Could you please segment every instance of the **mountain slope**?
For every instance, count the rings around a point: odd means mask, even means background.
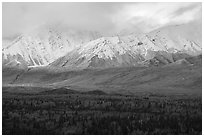
[[[199,55],[202,53],[201,38],[201,24],[197,24],[193,22],[192,23],[174,26],[169,26],[161,28],[146,34],[140,34],[138,35],[134,34],[125,36],[103,37],[96,32],[84,31],[70,29],[65,31],[44,27],[33,30],[17,38],[9,45],[3,47],[3,65],[19,66],[24,67],[24,63],[28,66],[45,66],[49,64],[50,67],[63,67],[71,69],[101,68],[137,66],[165,65],[186,57]]]
[[[103,37],[96,40],[90,42],[73,51],[71,54],[67,54],[67,55],[51,63],[51,66],[57,66],[75,68],[83,68],[96,67],[103,68],[112,67],[125,66],[130,64],[135,65],[137,65],[138,60],[145,60],[142,56],[134,54],[134,53],[130,51],[130,47],[128,47],[122,46],[122,44],[119,38],[120,37]]]
[[[191,23],[173,26],[169,26],[158,29],[151,32],[147,34],[149,38],[154,44],[158,46],[162,46],[168,50],[169,52],[173,51],[175,52],[179,52],[186,53],[190,55],[197,55],[202,53],[202,26],[200,23],[196,22],[191,22]]]
[[[197,56],[195,57],[189,57],[175,62],[167,65],[156,67],[134,67],[118,68],[96,69],[91,70],[89,69],[70,71],[66,69],[58,68],[57,72],[55,69],[52,70],[46,67],[36,68],[32,69],[28,71],[18,71],[10,69],[10,70],[7,69],[3,70],[3,85],[8,85],[12,83],[13,86],[27,86],[31,87],[33,86],[58,88],[65,87],[76,90],[80,91],[101,90],[107,92],[114,93],[112,92],[133,94],[140,93],[153,93],[157,92],[161,94],[184,94],[188,93],[195,94],[202,94],[202,56]]]
[[[171,63],[183,58],[191,56],[195,56],[201,54],[202,50],[199,31],[185,24],[185,25],[174,26],[170,26],[156,30],[147,34],[133,35],[123,36],[107,37],[103,37],[87,43],[72,51],[72,53],[69,53],[50,64],[51,67],[65,67],[71,69],[99,68],[123,67],[132,66],[141,66],[165,64]],[[195,38],[189,38],[192,34]]]
[[[66,32],[51,28],[43,27],[39,28],[31,31],[17,38],[11,43],[8,45],[3,47],[2,51],[3,55],[3,59],[7,62],[13,61],[13,59],[17,60],[19,59],[14,57],[17,56],[21,56],[27,64],[29,66],[43,66],[48,64],[52,62],[58,58],[68,53],[74,49],[79,45],[83,43],[85,43],[100,37],[102,36],[100,34],[96,32],[86,31],[75,30],[71,29],[66,31]],[[18,61],[21,62],[21,60]]]

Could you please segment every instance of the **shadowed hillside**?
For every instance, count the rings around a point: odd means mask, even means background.
[[[202,87],[201,82],[202,76],[201,78],[202,71],[201,66],[201,62],[202,56],[195,57],[189,57],[182,61],[178,61],[167,65],[156,67],[136,67],[120,68],[98,69],[90,69],[74,71],[71,71],[63,69],[50,69],[45,67],[43,68],[34,68],[27,71],[20,72],[15,70],[3,70],[3,85],[10,84],[17,85],[38,86],[42,85],[43,86],[54,87],[52,88],[68,87],[74,90],[80,91],[101,90],[109,93],[113,92],[126,93],[132,94],[139,93],[159,92],[164,93],[190,93],[194,94],[201,93],[201,89]]]

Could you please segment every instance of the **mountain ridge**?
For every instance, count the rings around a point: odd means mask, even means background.
[[[187,36],[190,35],[195,35],[191,33],[187,34],[183,32],[192,32],[192,30],[186,30],[190,25],[180,25],[178,26],[170,26],[166,28],[161,28],[146,34],[121,36],[107,37],[103,37],[92,41],[73,51],[73,53],[64,56],[49,64],[51,66],[60,67],[75,68],[79,68],[83,69],[88,68],[95,68],[100,67],[104,68],[113,67],[136,66],[142,66],[151,65],[152,60],[156,65],[161,64],[166,64],[171,63],[183,58],[190,56],[196,56],[202,54],[202,49],[201,45],[196,44],[201,42],[199,41],[190,41]],[[175,32],[182,32],[180,33],[173,33]]]
[[[89,32],[85,31],[83,32],[72,30],[69,32],[60,32],[54,29],[39,29],[30,32],[25,35],[20,36],[16,39],[8,46],[4,46],[2,50],[3,54],[3,65],[10,65],[15,66],[19,67],[19,64],[26,65],[29,67],[45,66],[54,67],[61,67],[81,69],[92,68],[126,67],[129,66],[146,66],[151,65],[166,64],[174,62],[178,59],[184,58],[188,56],[194,56],[202,54],[201,40],[199,36],[201,35],[199,28],[196,24],[191,23],[182,25],[164,27],[145,34],[130,34],[132,35],[106,37],[102,36],[96,32]]]
[[[3,54],[3,59],[8,61],[13,60],[8,57],[13,56],[20,55],[26,61],[28,66],[43,66],[48,64],[60,57],[71,51],[80,44],[85,43],[96,38],[100,37],[101,36],[97,32],[93,32],[85,31],[84,32],[76,30],[76,31],[72,30],[67,32],[58,32],[57,30],[44,28],[41,30],[37,30],[32,35],[32,32],[27,33],[22,35],[18,37],[10,44],[6,46],[4,46],[2,50]]]

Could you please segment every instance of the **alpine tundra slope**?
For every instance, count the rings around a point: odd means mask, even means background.
[[[142,93],[146,94],[151,92],[179,94],[201,94],[202,88],[202,39],[201,24],[191,23],[173,26],[164,27],[145,34],[134,34],[122,36],[118,35],[110,37],[103,36],[96,32],[84,31],[73,31],[62,32],[52,29],[39,29],[42,31],[37,31],[20,36],[12,42],[3,47],[3,87],[21,87],[25,88],[38,87],[55,89],[63,87],[80,91],[101,90],[110,93],[125,93],[131,94]]]

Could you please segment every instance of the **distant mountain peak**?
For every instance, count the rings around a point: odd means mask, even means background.
[[[162,64],[171,63],[175,61],[173,58],[179,54],[179,59],[181,59],[181,56],[186,57],[186,54],[190,56],[194,56],[198,55],[202,53],[202,48],[200,38],[198,38],[201,34],[197,27],[191,27],[191,25],[185,25],[173,26],[169,26],[155,30],[149,33],[143,34],[136,34],[121,36],[116,35],[112,37],[102,37],[99,33],[90,31],[84,31],[71,29],[68,31],[61,31],[55,28],[54,29],[50,28],[37,29],[32,32],[22,35],[15,39],[9,46],[5,46],[2,50],[3,54],[3,59],[8,61],[4,62],[11,62],[13,59],[20,62],[23,60],[27,63],[28,66],[45,66],[49,64],[49,66],[61,67],[76,68],[82,68],[82,69],[91,67],[92,68],[96,67],[103,68],[113,67],[134,66],[150,64]],[[20,56],[21,60],[19,60],[18,56]]]
[[[197,39],[193,40],[188,40],[188,35],[192,34],[185,34],[192,31],[186,30],[188,28],[180,24],[180,26],[172,26],[165,28],[158,29],[152,32],[146,34],[134,35],[121,36],[107,37],[102,37],[98,39],[94,40],[82,45],[71,53],[69,53],[63,57],[58,59],[49,65],[52,66],[64,67],[73,68],[87,68],[92,67],[90,68],[99,67],[104,68],[111,67],[136,66],[145,65],[143,66],[154,64],[152,65],[166,64],[171,63],[179,59],[186,57],[186,55],[192,56],[201,54],[202,49],[200,45],[198,44]],[[186,33],[181,32],[185,31]]]
[[[18,37],[13,41],[10,43],[5,43],[8,44],[4,46],[2,50],[3,54],[3,59],[8,60],[9,60],[9,57],[19,55],[24,59],[28,66],[42,66],[47,65],[52,62],[56,60],[58,58],[63,56],[82,44],[88,42],[97,38],[101,37],[98,33],[85,31],[86,32],[76,30],[76,31],[72,30],[67,32],[60,32],[60,31],[56,29],[40,27],[34,30],[30,31],[25,34],[23,34]]]

